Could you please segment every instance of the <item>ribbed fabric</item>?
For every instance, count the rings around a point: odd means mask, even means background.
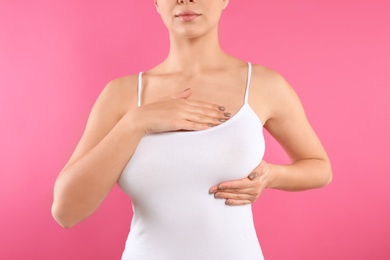
[[[118,182],[123,191],[130,195],[133,205],[134,213],[122,260],[213,260],[217,259],[232,260],[259,260],[263,259],[253,222],[251,205],[239,206],[226,206],[224,200],[216,199],[208,193],[209,188],[223,181],[244,178],[261,162],[265,148],[261,122],[248,103],[248,93],[251,76],[251,64],[248,62],[248,74],[245,98],[245,102],[239,111],[228,121],[218,126],[200,131],[170,132],[146,135],[141,140],[123,172]],[[139,75],[139,106],[142,92],[142,73]]]

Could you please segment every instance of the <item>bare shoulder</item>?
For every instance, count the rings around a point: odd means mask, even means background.
[[[65,168],[80,158],[99,143],[111,130],[124,115],[131,109],[135,109],[137,105],[137,77],[134,75],[119,78],[112,80],[106,85],[96,101],[91,111],[83,134],[73,154]]]
[[[291,109],[296,109],[300,107],[300,102],[293,88],[282,75],[274,70],[257,64],[253,66],[251,85],[249,96],[249,102],[263,123],[266,124],[271,119],[279,117],[282,115],[286,114],[285,112]]]
[[[130,75],[111,80],[104,88],[93,107],[87,124],[86,132],[99,133],[100,131],[103,136],[111,130],[116,124],[128,111],[137,108],[137,82],[138,80],[136,75]]]
[[[126,113],[130,109],[134,109],[137,105],[137,87],[138,79],[137,75],[130,75],[117,78],[112,80],[106,85],[95,104],[95,107],[102,108],[103,112],[105,111],[110,114],[114,113],[120,116]]]

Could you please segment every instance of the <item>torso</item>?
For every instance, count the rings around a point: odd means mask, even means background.
[[[132,197],[134,213],[130,234],[127,241],[123,259],[146,259],[151,260],[174,259],[249,259],[257,260],[263,258],[254,227],[250,205],[235,207],[226,206],[223,201],[214,199],[208,192],[209,187],[225,180],[244,178],[259,164],[264,153],[264,142],[261,122],[249,104],[245,103],[246,75],[244,75],[244,85],[241,89],[233,82],[228,86],[237,91],[242,91],[239,107],[230,120],[223,124],[206,130],[189,132],[171,132],[146,135],[141,141],[132,157],[125,168],[118,182],[122,189]],[[206,78],[198,80],[194,79],[190,84],[200,84],[203,79],[206,84]]]

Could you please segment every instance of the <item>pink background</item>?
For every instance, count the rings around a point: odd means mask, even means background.
[[[321,139],[331,159],[334,173],[333,182],[324,189],[295,193],[267,190],[253,207],[258,235],[267,260],[334,259],[390,259],[390,188],[389,162],[390,148],[390,110],[388,101],[390,97],[390,2],[385,0],[278,0],[270,1],[248,0],[232,0],[224,15],[221,25],[221,41],[225,50],[240,58],[267,66],[281,73],[297,91],[306,109],[308,117]],[[69,230],[62,229],[51,217],[52,188],[57,175],[70,156],[82,132],[91,107],[106,83],[116,77],[148,69],[166,56],[168,44],[166,31],[154,9],[152,1],[119,0],[107,1],[0,0],[0,145],[1,149],[0,166],[0,259],[120,259],[132,214],[129,198],[116,187],[98,211],[87,220]],[[266,160],[275,163],[287,162],[286,156],[271,138],[267,138]]]

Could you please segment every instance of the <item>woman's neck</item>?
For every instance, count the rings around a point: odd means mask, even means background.
[[[169,55],[161,65],[163,66],[165,72],[178,72],[186,74],[193,74],[204,70],[217,68],[224,64],[224,61],[228,56],[220,47],[217,33],[210,33],[197,38],[190,38],[176,37],[172,35],[170,37],[170,48]]]

